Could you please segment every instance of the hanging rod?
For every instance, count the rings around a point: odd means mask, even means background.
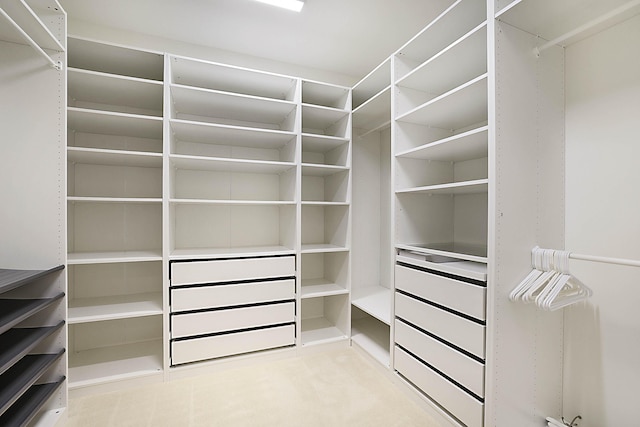
[[[16,21],[11,18],[3,8],[0,8],[0,14],[5,18],[33,49],[37,51],[52,67],[58,70],[62,70],[62,61],[54,61],[20,26]]]
[[[584,24],[579,27],[556,38],[534,49],[536,54],[536,55],[552,46],[557,45],[579,34],[587,31],[609,20],[613,19],[622,14],[640,5],[640,0],[632,0],[615,9],[612,10],[607,13]]]
[[[596,256],[580,254],[569,252],[569,257],[570,259],[587,261],[604,263],[611,264],[622,265],[627,266],[640,267],[640,260],[636,260],[619,258]]]

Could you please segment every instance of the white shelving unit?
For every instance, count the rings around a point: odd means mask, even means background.
[[[162,270],[163,136],[163,55],[71,38],[69,42],[69,63],[67,176],[69,293],[70,354],[69,359],[70,389],[74,390],[123,378],[133,378],[161,373],[162,349],[146,345],[147,340],[161,340],[163,321]],[[139,363],[129,363],[133,358]]]

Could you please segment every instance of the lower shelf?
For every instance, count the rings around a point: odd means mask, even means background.
[[[37,415],[39,411],[56,390],[63,384],[65,378],[63,377],[56,382],[36,385],[30,387],[28,391],[24,394],[0,417],[0,425],[5,426],[22,426],[26,425]]]
[[[89,298],[71,300],[69,303],[69,324],[86,322],[99,321],[156,315],[162,315],[163,311],[162,306],[162,293],[153,293],[113,296],[109,297]]]
[[[370,317],[352,320],[352,332],[351,340],[383,365],[386,367],[390,366],[390,327],[375,319]]]
[[[69,354],[69,388],[71,389],[120,380],[152,375],[162,372],[163,367],[162,350],[162,339],[157,340],[141,342],[104,348],[100,348]]]
[[[302,324],[302,345],[308,345],[325,343],[347,339],[347,335],[327,319],[322,317],[320,318],[313,318],[303,319]]]
[[[372,316],[384,323],[389,325],[391,321],[391,308],[392,294],[390,289],[380,286],[369,286],[360,288],[353,289],[352,296],[352,304]]]

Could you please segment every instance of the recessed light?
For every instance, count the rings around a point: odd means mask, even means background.
[[[304,4],[303,0],[255,0],[257,1],[275,6],[298,12],[300,12]]]

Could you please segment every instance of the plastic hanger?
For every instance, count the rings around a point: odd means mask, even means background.
[[[544,272],[534,282],[522,296],[521,298],[525,303],[534,302],[536,298],[544,289],[550,281],[554,280],[555,276],[561,274],[554,269],[553,260],[554,250],[548,249],[544,249],[542,252],[542,257],[543,261],[542,263]]]
[[[539,276],[543,273],[542,268],[542,261],[541,252],[542,252],[538,246],[537,246],[532,249],[531,258],[531,264],[533,269],[512,291],[509,296],[509,299],[514,302],[521,298],[521,297],[529,288]]]
[[[557,263],[560,270],[562,278],[557,280],[549,288],[546,293],[536,300],[539,307],[545,310],[554,311],[585,299],[592,295],[592,290],[579,280],[569,273],[569,252],[560,252],[557,256]]]

